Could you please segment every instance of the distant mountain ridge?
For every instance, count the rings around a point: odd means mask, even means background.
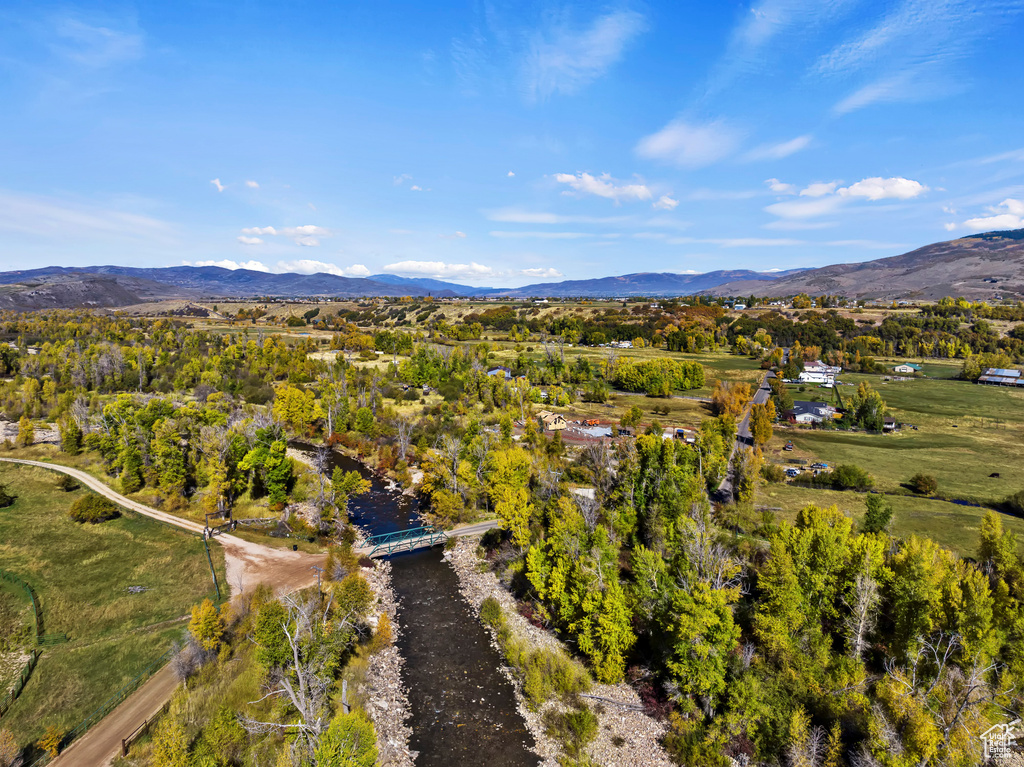
[[[178,295],[184,293],[198,297],[310,296],[339,297],[422,295],[455,296],[455,292],[447,289],[433,290],[415,285],[395,285],[363,278],[353,278],[324,273],[311,274],[273,273],[243,269],[234,270],[213,266],[186,266],[145,268],[106,265],[74,268],[56,266],[0,273],[0,284],[20,283],[57,277],[69,277],[91,275],[148,280],[176,289]]]
[[[1024,229],[978,234],[925,246],[905,254],[871,261],[775,272],[720,270],[696,274],[645,272],[589,279],[533,284],[517,288],[474,287],[436,279],[379,274],[364,278],[322,274],[275,273],[208,266],[145,268],[108,265],[75,268],[55,266],[0,273],[0,309],[28,310],[61,307],[117,307],[168,298],[204,298],[303,297],[352,298],[376,296],[495,297],[575,297],[682,296],[703,293],[722,296],[788,296],[803,292],[813,295],[838,294],[852,298],[933,300],[948,295],[981,300],[1024,297]]]
[[[801,270],[792,270],[781,272],[757,272],[749,270],[718,270],[712,272],[692,274],[664,272],[645,272],[583,280],[571,280],[554,283],[540,283],[502,291],[501,295],[552,297],[562,296],[577,297],[656,296],[670,296],[691,295],[712,289],[724,283],[732,281],[772,281]]]
[[[783,277],[768,284],[743,280],[722,283],[706,291],[713,295],[787,296],[805,292],[811,295],[836,294],[852,298],[892,300],[897,299],[935,300],[947,296],[961,296],[975,300],[991,300],[999,296],[1007,298],[1024,297],[1024,229],[976,234],[925,246],[901,255],[864,262],[831,265]]]

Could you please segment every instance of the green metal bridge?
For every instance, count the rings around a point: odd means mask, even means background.
[[[422,548],[427,548],[442,544],[448,540],[448,534],[429,525],[395,532],[374,535],[368,538],[365,546],[360,547],[360,551],[370,557],[383,557],[398,553],[416,550]]]

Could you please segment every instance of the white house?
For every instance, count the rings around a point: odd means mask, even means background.
[[[897,373],[911,375],[920,372],[922,366],[908,363],[904,363],[894,366],[893,370]]]
[[[829,373],[834,376],[839,374],[842,370],[842,368],[838,366],[831,366],[819,360],[815,360],[804,364],[804,371],[812,373]]]
[[[825,372],[809,371],[805,370],[799,374],[798,381],[801,383],[826,384],[833,384],[835,380],[835,374]]]
[[[820,423],[828,419],[834,419],[837,412],[836,408],[824,403],[801,401],[795,401],[792,409],[785,412],[785,416],[790,422],[807,424],[816,423]]]

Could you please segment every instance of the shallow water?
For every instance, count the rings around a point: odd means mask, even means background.
[[[456,574],[442,559],[441,547],[392,556],[392,584],[400,603],[398,619],[401,630],[398,648],[405,661],[402,675],[410,703],[411,750],[420,752],[415,763],[421,767],[448,767],[454,765],[493,765],[497,767],[524,767],[540,763],[530,749],[534,743],[516,707],[512,686],[499,671],[502,659],[489,642],[489,636],[459,592]],[[392,532],[422,525],[417,500],[388,487],[388,482],[355,460],[335,452],[332,463],[346,471],[356,470],[371,482],[371,491],[350,501],[350,520],[371,534]],[[293,442],[293,448],[308,453],[310,446]]]

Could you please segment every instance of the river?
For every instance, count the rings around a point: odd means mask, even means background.
[[[455,765],[522,767],[537,765],[540,759],[531,751],[534,742],[517,710],[512,685],[499,671],[503,659],[490,644],[489,636],[459,592],[456,574],[442,559],[441,547],[392,556],[392,586],[399,600],[399,650],[405,661],[402,681],[408,691],[411,717],[407,722],[413,733],[408,747],[418,752],[417,767],[449,767]],[[350,520],[371,535],[421,526],[417,500],[408,496],[357,461],[335,452],[330,469],[355,470],[371,482],[370,492],[349,500]],[[309,453],[311,446],[294,442],[291,447]]]

